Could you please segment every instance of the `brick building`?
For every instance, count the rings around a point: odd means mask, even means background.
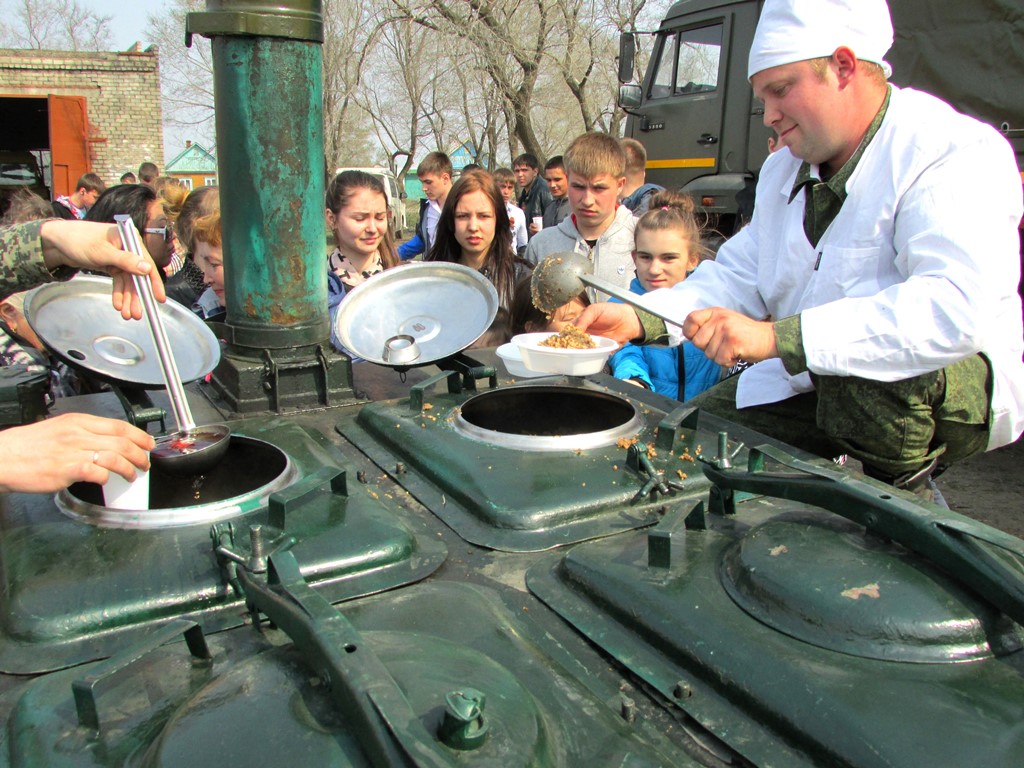
[[[117,183],[124,171],[136,171],[142,161],[152,161],[162,168],[164,159],[158,52],[155,45],[143,51],[138,43],[126,52],[74,52],[0,49],[0,152],[33,152],[45,167],[47,185],[52,184],[54,196],[77,180],[83,162],[109,184]]]

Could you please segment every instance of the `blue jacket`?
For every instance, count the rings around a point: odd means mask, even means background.
[[[649,210],[650,200],[656,192],[666,189],[658,184],[650,183],[645,183],[628,196],[622,199],[621,204],[628,208],[635,216],[639,217]]]
[[[426,210],[429,203],[429,199],[423,198],[420,202],[419,218],[415,228],[415,234],[410,240],[398,246],[397,251],[399,256],[403,261],[411,259],[420,254],[424,254],[426,250],[426,239],[424,229],[426,222]]]
[[[724,369],[705,356],[703,352],[688,340],[679,346],[671,347],[640,346],[629,343],[613,355],[609,361],[614,377],[625,380],[640,379],[651,389],[659,394],[682,401],[688,400],[717,384],[724,376]],[[630,292],[642,295],[646,292],[636,277],[630,284]],[[685,386],[680,388],[680,371],[685,375]]]
[[[341,303],[351,288],[341,281],[339,276],[332,271],[328,269],[328,305],[330,324],[330,342],[334,349],[349,356],[354,364],[363,360],[344,347],[336,331],[335,321]]]

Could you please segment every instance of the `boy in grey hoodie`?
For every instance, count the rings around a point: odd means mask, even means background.
[[[592,262],[594,274],[627,289],[634,275],[632,253],[634,246],[633,234],[635,222],[632,212],[617,202],[625,183],[625,155],[618,141],[607,134],[587,133],[578,137],[571,143],[564,156],[571,213],[555,227],[544,229],[529,241],[526,253],[527,260],[536,264],[551,254],[568,251],[585,255]],[[592,301],[604,301],[608,298],[605,294],[588,289]]]

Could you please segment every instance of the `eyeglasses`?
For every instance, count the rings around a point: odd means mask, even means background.
[[[169,226],[163,226],[165,227],[153,228],[144,228],[143,232],[146,234],[151,234],[160,235],[165,242],[170,242],[174,235],[173,229]]]

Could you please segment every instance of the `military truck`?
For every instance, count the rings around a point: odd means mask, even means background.
[[[630,33],[622,35],[619,61],[620,105],[630,111],[625,133],[643,143],[648,153],[647,180],[689,192],[705,211],[716,216],[720,232],[731,234],[740,224],[752,200],[755,177],[768,153],[767,139],[773,132],[763,125],[763,108],[755,99],[747,79],[747,59],[763,0],[682,0],[671,6],[654,37],[651,57],[642,84],[634,83],[636,36]],[[962,111],[996,127],[1013,144],[1024,181],[1024,105],[1014,85],[1024,70],[1024,51],[1016,42],[1024,36],[1024,7],[1016,0],[972,0],[963,4],[941,0],[889,0],[896,40],[887,57],[893,68],[892,83],[935,93]],[[979,207],[983,208],[986,190],[976,190]]]

